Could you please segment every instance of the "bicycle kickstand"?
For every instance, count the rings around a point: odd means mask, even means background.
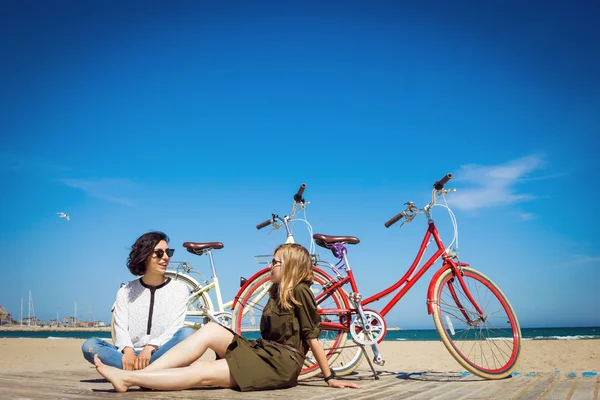
[[[366,359],[372,372],[375,379],[378,380],[380,379],[375,370],[373,364],[368,355],[364,345],[358,345],[360,346],[364,356]]]

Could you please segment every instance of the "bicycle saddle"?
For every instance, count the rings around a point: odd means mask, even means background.
[[[330,248],[330,246],[336,243],[354,244],[358,244],[360,242],[359,238],[352,236],[332,236],[321,234],[313,234],[313,238],[316,244],[322,247],[326,248]]]
[[[206,251],[214,249],[221,249],[225,246],[220,242],[184,242],[183,247],[187,249],[187,251],[193,254],[198,255],[202,255]]]

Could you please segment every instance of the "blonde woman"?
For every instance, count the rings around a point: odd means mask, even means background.
[[[180,390],[198,386],[218,386],[246,391],[287,388],[295,385],[308,350],[312,351],[329,386],[340,388],[361,388],[356,384],[335,379],[328,366],[324,352],[318,341],[320,333],[320,320],[314,296],[310,288],[313,277],[310,256],[305,248],[297,244],[285,244],[278,247],[270,264],[272,286],[269,300],[263,312],[260,326],[262,339],[248,340],[215,323],[209,323],[190,337],[177,345],[145,369],[137,371],[125,371],[103,364],[97,356],[94,362],[98,372],[112,384],[117,391],[122,392],[133,386],[163,390]],[[207,349],[214,350],[219,359],[212,361],[199,360]]]

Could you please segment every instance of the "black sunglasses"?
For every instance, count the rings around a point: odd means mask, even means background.
[[[154,250],[154,254],[155,254],[157,258],[162,259],[165,253],[166,253],[169,258],[173,256],[175,249],[169,249],[169,248],[165,250],[161,249],[158,249]]]
[[[277,264],[281,264],[283,262],[280,260],[276,260],[278,259],[273,258],[270,263],[271,265],[276,266]]]

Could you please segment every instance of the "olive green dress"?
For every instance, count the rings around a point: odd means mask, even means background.
[[[235,334],[233,339],[226,352],[226,359],[232,375],[242,391],[248,391],[284,388],[294,386],[302,368],[305,357],[309,349],[307,339],[318,338],[321,332],[320,327],[320,317],[318,313],[314,295],[307,282],[302,282],[294,288],[294,297],[302,306],[294,305],[292,309],[284,309],[278,306],[278,301],[271,297],[268,301],[261,318],[260,327],[262,339],[249,340]]]

